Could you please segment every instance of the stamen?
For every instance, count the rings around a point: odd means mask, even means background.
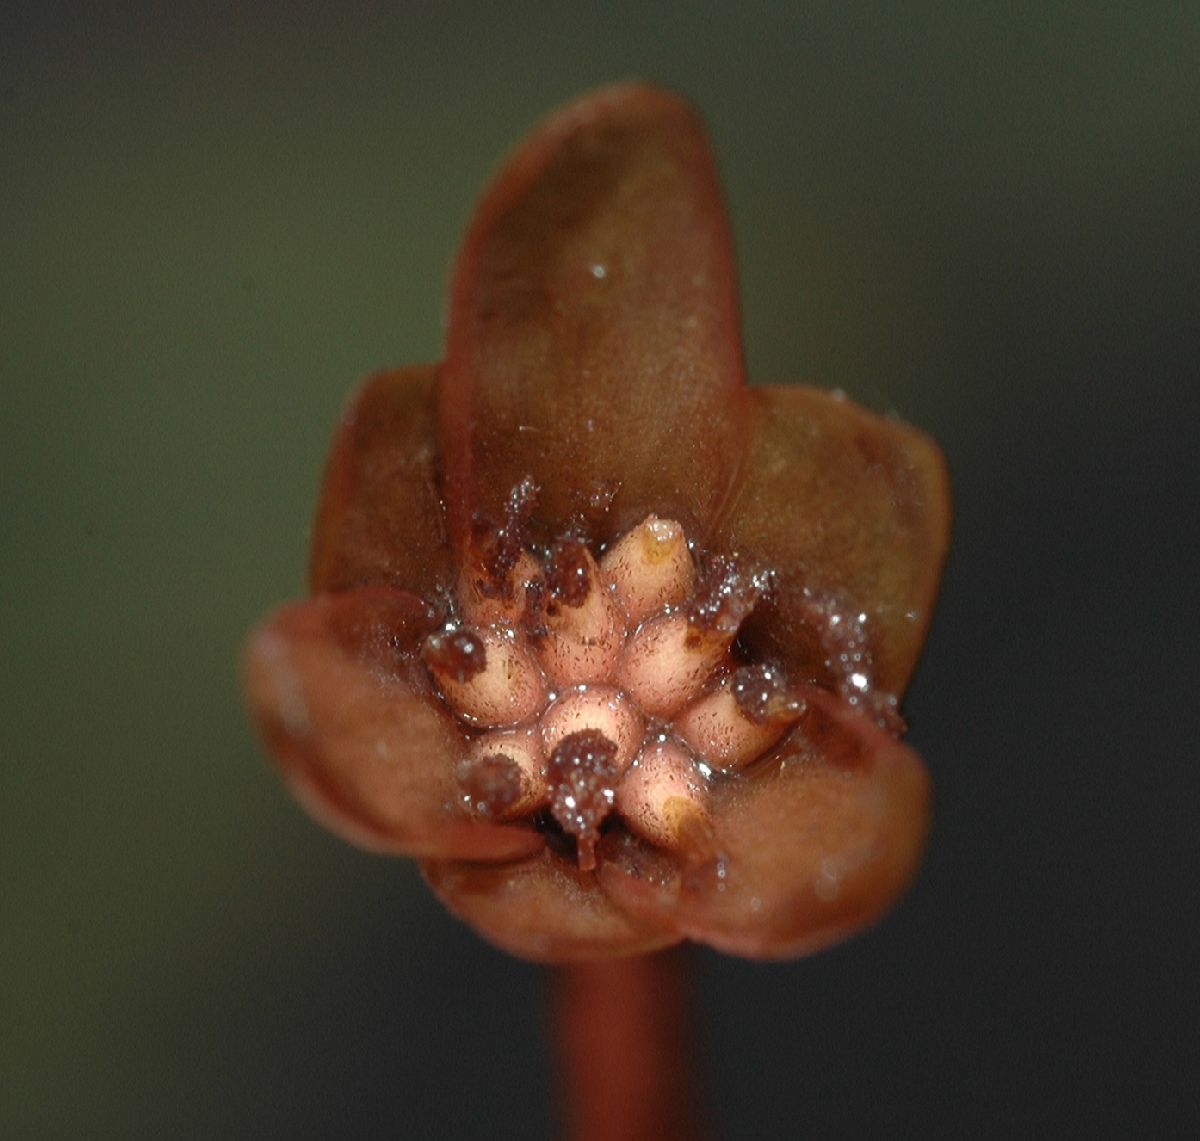
[[[457,684],[463,684],[477,676],[486,668],[487,660],[483,638],[467,629],[459,629],[431,635],[427,640],[424,647],[426,661],[437,676],[444,677]]]
[[[457,594],[461,616],[470,624],[482,626],[503,622],[515,625],[520,622],[527,608],[527,595],[540,584],[541,570],[535,558],[527,552],[521,552],[512,566],[503,571],[498,579],[480,563],[464,569],[458,579]]]
[[[544,753],[540,734],[535,727],[487,732],[470,743],[467,755],[459,764],[457,774],[468,809],[478,815],[507,820],[529,815],[546,802],[549,794],[544,768]]]
[[[629,626],[634,627],[668,606],[680,604],[691,595],[695,584],[695,570],[682,527],[678,523],[651,516],[615,541],[603,555],[600,566],[625,611]]]
[[[531,476],[526,476],[512,491],[506,504],[504,522],[497,530],[483,526],[484,547],[490,556],[488,566],[499,580],[514,566],[525,549],[528,537],[528,524],[535,506],[539,488]]]
[[[599,563],[578,529],[569,529],[548,546],[533,546],[530,527],[538,488],[528,476],[511,493],[499,523],[476,518],[458,588],[457,624],[426,639],[423,657],[448,708],[466,725],[487,731],[472,737],[456,770],[463,803],[471,814],[501,822],[536,817],[559,845],[574,842],[579,869],[594,871],[601,826],[616,807],[630,826],[619,834],[631,845],[645,841],[681,856],[689,875],[718,856],[706,783],[714,768],[737,769],[770,752],[805,711],[805,704],[781,675],[765,666],[741,666],[733,644],[745,619],[772,586],[771,572],[748,573],[730,556],[694,557],[681,524],[651,515],[612,542]],[[865,616],[850,624],[824,600],[805,594],[836,680],[846,700],[867,707],[882,721],[888,709],[872,691],[869,653],[861,636]]]
[[[599,837],[599,826],[613,807],[617,777],[615,761],[617,749],[613,742],[596,730],[585,730],[564,737],[551,753],[548,770],[551,792],[551,812],[563,829],[576,838],[578,866],[583,871],[593,871],[596,865],[595,845]]]
[[[777,672],[764,666],[739,668],[726,684],[702,697],[682,713],[674,724],[675,730],[692,749],[714,767],[724,769],[740,767],[762,755],[778,742],[804,711],[804,703],[794,695]]]
[[[469,724],[492,728],[530,720],[540,712],[546,701],[545,681],[534,658],[521,640],[498,628],[486,628],[478,631],[459,630],[434,634],[426,640],[423,651],[426,662],[443,697],[459,717]]]
[[[586,545],[579,538],[567,538],[559,541],[552,550],[546,571],[546,582],[550,597],[548,605],[578,608],[585,602],[592,589],[591,558]]]
[[[688,620],[694,635],[700,637],[707,633],[726,634],[732,640],[740,626],[771,586],[771,575],[761,572],[746,576],[729,558],[717,556],[710,561],[702,576],[695,597],[687,609]]]
[[[644,711],[654,716],[670,717],[699,696],[712,674],[723,661],[736,634],[736,627],[729,631],[696,631],[686,614],[676,613],[656,618],[644,624],[627,644],[618,671],[618,682]]]
[[[739,710],[752,723],[762,726],[777,723],[787,724],[797,719],[803,711],[804,703],[788,686],[781,673],[768,665],[742,666],[731,677],[731,689]]]
[[[563,687],[608,680],[624,641],[624,624],[616,602],[608,591],[602,587],[598,568],[590,552],[579,540],[565,540],[556,546],[551,556],[546,576],[547,594],[544,605],[543,635],[538,642],[539,657],[553,684]]]
[[[512,811],[521,799],[522,787],[519,767],[511,757],[503,753],[489,753],[473,761],[461,761],[456,774],[464,792],[464,801],[468,811],[477,816],[506,819],[519,814]]]
[[[573,734],[587,730],[599,732],[615,745],[614,765],[618,774],[622,773],[634,759],[641,745],[644,732],[644,722],[632,703],[616,688],[605,686],[590,686],[561,695],[542,716],[541,729],[546,750],[552,752],[560,741]]]
[[[486,625],[502,621],[517,623],[525,610],[525,592],[527,585],[540,577],[540,568],[527,549],[528,527],[539,489],[531,477],[527,476],[511,492],[506,506],[503,524],[497,526],[485,519],[476,517],[468,555],[468,565],[459,576],[458,593],[460,609],[464,618],[473,624]]]
[[[714,845],[706,785],[687,751],[674,742],[664,741],[648,746],[622,779],[616,790],[616,806],[631,829],[652,844],[684,852],[691,859],[705,858],[712,853]]]

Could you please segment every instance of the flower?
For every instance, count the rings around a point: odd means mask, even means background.
[[[924,640],[947,543],[949,508],[944,460],[924,434],[827,393],[803,387],[744,386],[730,239],[707,141],[693,112],[673,94],[631,83],[590,94],[550,118],[510,158],[480,203],[453,271],[445,362],[375,375],[352,400],[337,430],[317,514],[310,562],[311,599],[282,608],[252,635],[245,665],[250,705],[268,746],[298,798],[325,825],[369,850],[415,856],[445,904],[498,946],[534,960],[562,961],[645,952],[689,938],[749,957],[790,958],[835,941],[873,921],[910,882],[927,833],[929,784],[922,762],[901,740],[897,704]]]

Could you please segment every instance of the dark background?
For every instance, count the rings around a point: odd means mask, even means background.
[[[307,821],[264,762],[242,712],[235,665],[245,631],[276,601],[301,594],[309,514],[334,417],[356,378],[382,365],[437,358],[447,266],[472,203],[498,159],[544,112],[589,86],[634,74],[679,88],[710,123],[738,239],[749,372],[758,380],[810,379],[927,427],[945,446],[956,483],[956,536],[939,615],[906,711],[937,782],[937,818],[925,869],[909,898],[880,928],[831,953],[782,967],[696,954],[708,1085],[718,1137],[1150,1135],[1195,1124],[1196,894],[1196,533],[1200,254],[1200,19],[1194,4],[559,4],[295,5],[45,6],[0,8],[0,1130],[4,1137],[545,1137],[552,1131],[542,971],[495,953],[443,913],[410,864],[360,855]]]

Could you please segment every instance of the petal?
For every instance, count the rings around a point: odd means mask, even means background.
[[[679,942],[679,936],[657,926],[637,923],[618,910],[602,891],[593,874],[580,872],[573,862],[546,849],[540,855],[518,863],[502,865],[431,861],[421,866],[429,885],[449,909],[497,947],[536,962],[565,962],[644,953]]]
[[[252,712],[268,745],[299,800],[316,819],[349,840],[376,852],[502,859],[525,855],[543,845],[540,836],[527,829],[470,821],[457,813],[453,766],[464,750],[462,734],[433,697],[414,648],[433,623],[428,606],[411,595],[382,588],[313,599],[281,609],[252,636],[246,655],[246,682]]]
[[[314,593],[348,590],[367,585],[390,585],[430,597],[439,584],[449,583],[449,563],[439,485],[433,393],[436,369],[431,365],[378,374],[366,381],[350,402],[341,418],[327,464],[314,528],[310,564],[310,585]]]
[[[877,919],[905,888],[918,867],[928,823],[929,781],[917,754],[824,690],[807,694],[811,712],[775,762],[728,782],[717,794],[713,823],[722,857],[716,864],[682,873],[666,858],[628,847],[627,856],[602,863],[602,883],[620,908],[651,923],[674,923],[681,934],[730,953],[757,958],[787,958],[806,954],[843,938]]]
[[[535,517],[556,533],[578,516],[601,542],[639,522],[653,509],[692,530],[710,521],[732,478],[743,448],[745,407],[732,249],[714,166],[702,127],[691,109],[672,94],[630,83],[596,92],[551,117],[508,161],[477,209],[456,265],[451,290],[446,362],[441,377],[440,410],[452,538],[461,545],[469,527],[467,505],[498,518],[507,492],[529,474],[542,488]]]
[[[753,389],[755,433],[739,483],[717,526],[713,545],[778,573],[777,588],[749,621],[743,635],[754,647],[802,676],[823,659],[805,590],[843,604],[849,614],[865,613],[878,687],[899,695],[911,675],[929,622],[949,538],[950,501],[948,479],[941,451],[928,437],[905,424],[873,414],[835,395],[804,387]]]

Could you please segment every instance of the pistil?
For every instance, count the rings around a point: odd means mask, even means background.
[[[599,827],[613,807],[618,776],[616,765],[617,748],[614,743],[597,730],[585,730],[564,737],[549,756],[548,773],[551,790],[551,812],[561,827],[576,839],[578,867],[583,871],[595,870],[595,845],[599,838]]]

